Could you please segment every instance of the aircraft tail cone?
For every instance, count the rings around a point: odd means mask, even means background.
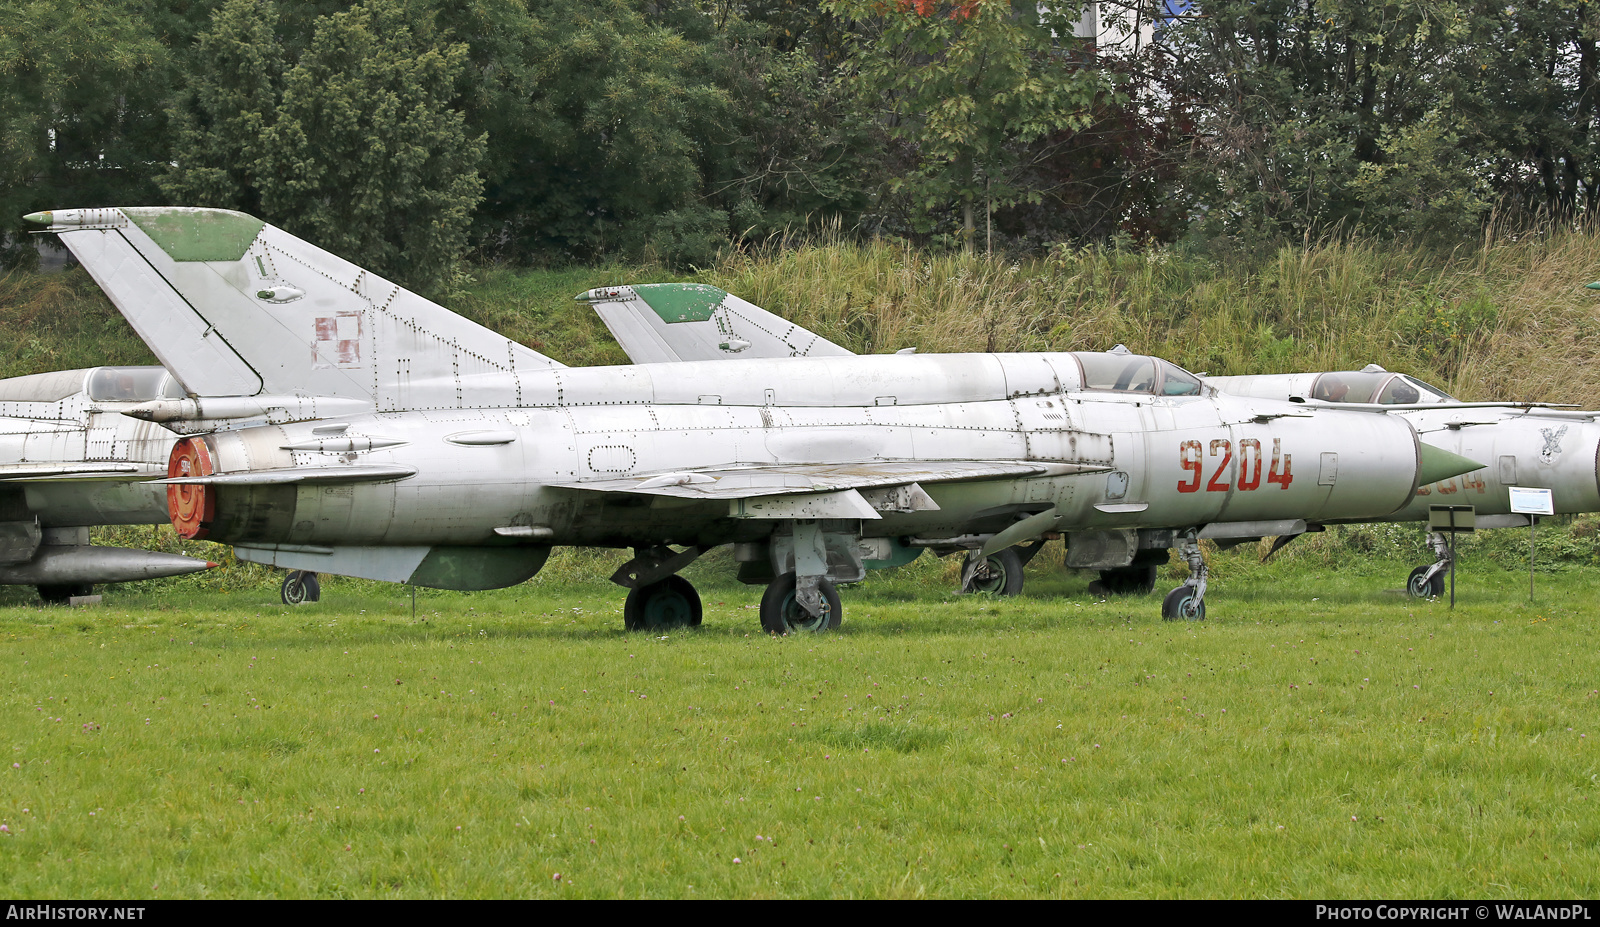
[[[1463,474],[1482,469],[1487,465],[1422,442],[1417,485],[1423,486]]]

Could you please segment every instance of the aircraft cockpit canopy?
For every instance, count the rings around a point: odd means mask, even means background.
[[[1330,402],[1400,405],[1448,403],[1457,401],[1443,391],[1410,376],[1385,371],[1326,372],[1317,378],[1311,389],[1310,398]]]
[[[131,366],[127,367],[102,367],[95,370],[90,377],[87,387],[89,398],[94,401],[145,402],[160,399],[183,399],[185,394],[182,388],[164,367],[146,366]]]
[[[1122,353],[1101,353],[1077,352],[1072,355],[1078,362],[1083,374],[1083,388],[1089,390],[1103,390],[1128,393],[1142,393],[1163,396],[1199,396],[1202,391],[1201,381],[1188,371],[1159,358]]]

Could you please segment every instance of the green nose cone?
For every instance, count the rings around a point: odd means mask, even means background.
[[[52,223],[52,213],[48,211],[30,213],[24,216],[24,221],[35,224],[47,226]]]
[[[1419,465],[1418,485],[1422,486],[1481,469],[1487,465],[1462,456],[1422,443]]]

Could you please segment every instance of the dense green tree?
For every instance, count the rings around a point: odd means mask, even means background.
[[[172,81],[169,51],[150,30],[141,5],[102,0],[68,4],[49,0],[15,0],[0,16],[0,264],[29,265],[35,255],[20,216],[37,209],[98,206],[158,200],[153,180],[167,154],[162,101]]]
[[[229,208],[256,214],[262,212],[259,172],[265,156],[264,140],[276,120],[285,67],[278,35],[277,6],[261,0],[230,0],[212,16],[210,28],[199,36],[189,62],[193,77],[177,95],[170,111],[175,158],[172,169],[161,178],[161,187],[173,203]]]
[[[176,167],[163,180],[169,195],[186,202],[246,209],[351,260],[427,294],[448,289],[466,247],[468,228],[481,197],[484,136],[469,132],[457,89],[468,59],[466,45],[439,41],[429,17],[397,0],[373,0],[316,18],[309,42],[279,43],[280,21],[271,3],[231,0],[214,14],[211,28],[199,38],[193,59],[197,69],[173,110],[179,148]],[[284,60],[283,44],[305,46],[291,65]]]
[[[859,102],[875,111],[890,137],[908,146],[912,155],[904,173],[889,180],[890,189],[907,195],[920,230],[931,230],[936,216],[954,206],[960,213],[961,235],[969,248],[974,241],[976,210],[1040,200],[1040,192],[1022,186],[1018,159],[1027,144],[1057,130],[1082,128],[1088,121],[1090,107],[1103,86],[1104,74],[1073,54],[1073,43],[1060,44],[1055,36],[1072,36],[1076,6],[1023,4],[1018,11],[1009,0],[898,0],[828,0],[824,7],[855,25],[858,38],[847,67]]]
[[[485,137],[468,135],[464,113],[456,105],[456,84],[465,63],[467,49],[461,44],[435,44],[431,23],[395,0],[370,0],[348,11],[321,18],[309,47],[286,74],[276,120],[264,136],[259,172],[263,212],[281,219],[285,228],[426,293],[447,288],[464,248],[473,210],[481,200],[482,180],[478,172],[485,146]]]
[[[486,199],[478,217],[478,234],[486,256],[523,258],[544,252],[586,259],[620,248],[639,248],[664,229],[727,236],[727,217],[705,202],[700,159],[707,144],[708,128],[727,120],[731,104],[727,94],[705,75],[705,46],[677,29],[652,21],[640,4],[619,0],[531,0],[524,6],[496,0],[477,0],[441,12],[441,29],[471,48],[468,81],[472,125],[489,136]]]
[[[1186,18],[1169,31],[1168,47],[1179,61],[1169,92],[1194,104],[1198,131],[1182,194],[1193,198],[1213,231],[1231,234],[1293,234],[1331,226],[1453,237],[1472,231],[1497,204],[1537,213],[1568,215],[1594,205],[1600,179],[1595,153],[1596,10],[1587,0],[1558,0],[1529,6],[1470,0],[1442,5],[1411,0],[1208,0],[1203,15]]]

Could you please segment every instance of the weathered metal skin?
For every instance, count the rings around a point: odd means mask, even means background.
[[[984,459],[1075,463],[1129,475],[1124,487],[1109,486],[1107,473],[925,485],[939,511],[886,515],[862,527],[866,537],[968,531],[991,509],[1002,523],[1018,510],[1056,506],[1076,527],[1117,528],[1297,517],[1324,520],[1390,515],[1411,500],[1418,461],[1414,435],[1403,419],[1359,414],[1282,417],[1257,424],[1261,404],[1221,397],[1157,397],[1080,390],[1071,355],[949,355],[936,357],[795,359],[779,372],[770,363],[731,361],[658,367],[571,369],[524,375],[523,389],[531,398],[560,396],[547,407],[461,411],[447,417],[385,413],[349,418],[347,435],[397,442],[365,453],[325,454],[281,449],[312,438],[313,423],[258,427],[185,440],[204,442],[217,473],[341,464],[406,464],[419,472],[405,481],[373,484],[202,487],[215,498],[209,537],[233,543],[328,544],[495,544],[494,528],[514,523],[548,526],[556,544],[723,543],[760,537],[769,528],[727,517],[727,504],[553,488],[549,484],[639,478],[714,464],[778,465],[885,460]],[[468,429],[509,431],[516,439],[501,445],[463,446],[448,439]],[[944,401],[874,405],[889,390],[929,393]],[[814,405],[763,404],[787,385]],[[1337,470],[1322,482],[1323,453],[1338,454]]]

